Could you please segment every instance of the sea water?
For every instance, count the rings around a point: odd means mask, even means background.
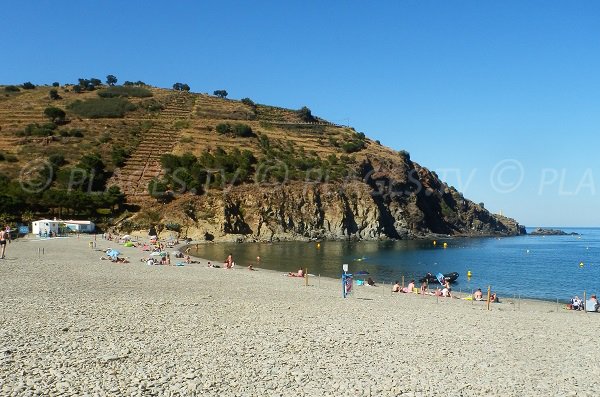
[[[567,233],[576,232],[579,236],[526,236],[495,238],[444,238],[435,240],[399,241],[365,241],[357,242],[343,241],[261,243],[201,244],[198,250],[190,253],[203,257],[221,261],[231,252],[240,271],[249,264],[257,265],[257,257],[261,257],[259,267],[285,272],[296,272],[300,267],[307,268],[309,273],[329,277],[341,277],[343,263],[349,264],[349,272],[365,271],[378,283],[388,283],[404,278],[406,285],[412,279],[417,280],[428,272],[433,273],[459,272],[460,276],[454,286],[454,290],[471,291],[480,287],[485,292],[488,286],[500,296],[509,297],[517,296],[549,300],[566,300],[575,295],[582,297],[583,292],[600,294],[600,228],[563,228]],[[466,276],[469,270],[472,275],[471,279]]]

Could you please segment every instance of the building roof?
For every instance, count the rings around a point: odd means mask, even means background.
[[[60,221],[67,224],[84,224],[88,225],[94,223],[90,221],[74,220],[68,220],[64,221]]]

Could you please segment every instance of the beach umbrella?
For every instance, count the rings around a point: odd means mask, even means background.
[[[150,254],[150,256],[166,256],[166,252],[161,252],[155,251]]]
[[[121,239],[126,240],[130,240],[131,238],[131,236],[129,235],[125,235],[121,237]]]

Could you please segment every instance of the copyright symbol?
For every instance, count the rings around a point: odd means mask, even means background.
[[[283,182],[283,183],[287,181],[289,177],[289,170],[287,164],[281,160],[275,159],[263,163],[256,169],[255,178],[255,184],[260,185],[266,186],[267,185],[275,186]]]
[[[28,162],[21,170],[19,176],[19,182],[22,190],[27,193],[39,193],[46,189],[52,182],[54,170],[52,164],[46,160],[39,159]]]
[[[490,182],[493,189],[499,193],[511,193],[518,189],[522,183],[524,178],[524,169],[522,163],[515,159],[506,159],[499,162],[493,169],[490,176]]]

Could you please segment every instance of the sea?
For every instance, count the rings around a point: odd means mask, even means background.
[[[488,287],[499,296],[529,298],[564,302],[576,295],[600,293],[600,228],[555,228],[579,235],[555,236],[525,236],[494,238],[443,238],[435,240],[388,241],[346,241],[202,244],[197,251],[189,252],[200,257],[222,260],[232,253],[237,266],[242,267],[252,264],[262,268],[284,272],[296,272],[300,267],[307,268],[309,273],[316,276],[340,278],[343,271],[343,264],[348,264],[349,273],[365,272],[378,283],[391,283],[404,277],[406,285],[412,278],[416,280],[428,273],[442,273],[459,272],[459,277],[452,287],[457,291],[470,292],[478,287],[485,291]]]

